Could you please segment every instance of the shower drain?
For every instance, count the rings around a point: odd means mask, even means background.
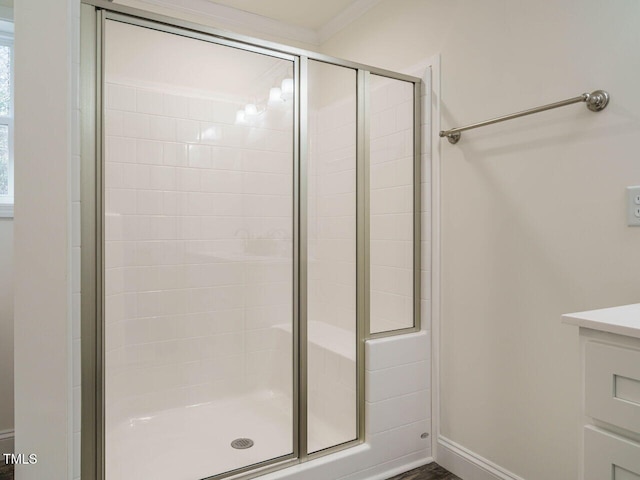
[[[252,447],[254,444],[253,440],[252,440],[248,438],[240,438],[233,440],[231,443],[232,448],[237,449],[246,449]]]

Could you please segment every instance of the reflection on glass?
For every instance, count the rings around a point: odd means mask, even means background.
[[[413,311],[413,156],[414,134],[413,84],[371,74],[370,79],[370,103],[371,107],[370,128],[370,328],[372,333],[408,328],[414,326]]]
[[[293,101],[287,98],[269,105],[269,91],[291,77],[293,62],[117,22],[106,21],[105,291],[106,455],[107,480],[190,480],[208,477],[292,453],[292,265]],[[231,447],[237,438],[250,438],[254,446],[244,450]]]
[[[346,68],[309,61],[309,119],[308,242],[308,437],[309,452],[315,452],[357,438],[356,359],[356,71]]]
[[[9,151],[8,147],[9,135],[9,128],[5,125],[0,125],[0,195],[9,195]]]
[[[12,113],[10,111],[11,99],[11,47],[4,45],[0,45],[0,116],[8,116]]]

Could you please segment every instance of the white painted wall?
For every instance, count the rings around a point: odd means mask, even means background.
[[[442,127],[454,127],[573,96],[598,88],[608,89],[613,101],[604,113],[592,114],[580,105],[466,133],[457,147],[441,142],[442,227],[441,435],[527,480],[578,478],[579,371],[577,331],[559,323],[560,313],[637,302],[640,280],[639,229],[625,226],[624,186],[640,184],[640,164],[636,154],[640,128],[640,99],[637,93],[640,4],[625,0],[603,4],[599,0],[516,2],[506,0],[464,1],[386,0],[324,45],[326,53],[400,70],[427,56],[440,52],[442,65]]]
[[[16,35],[15,40],[15,155],[16,159],[15,172],[14,268],[15,274],[15,451],[38,454],[38,464],[16,466],[16,479],[21,480],[48,478],[71,479],[73,467],[71,451],[73,446],[72,395],[71,262],[71,213],[72,153],[77,153],[72,142],[72,62],[77,59],[72,53],[73,38],[77,38],[77,2],[67,1],[43,2],[36,0],[23,0],[15,8]]]

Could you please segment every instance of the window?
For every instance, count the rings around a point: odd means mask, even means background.
[[[0,217],[13,217],[14,185],[13,170],[13,133],[14,127],[13,110],[13,45],[12,24],[0,20]]]

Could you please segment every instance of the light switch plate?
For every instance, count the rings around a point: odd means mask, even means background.
[[[628,186],[627,189],[627,206],[628,226],[640,226],[640,186]]]

